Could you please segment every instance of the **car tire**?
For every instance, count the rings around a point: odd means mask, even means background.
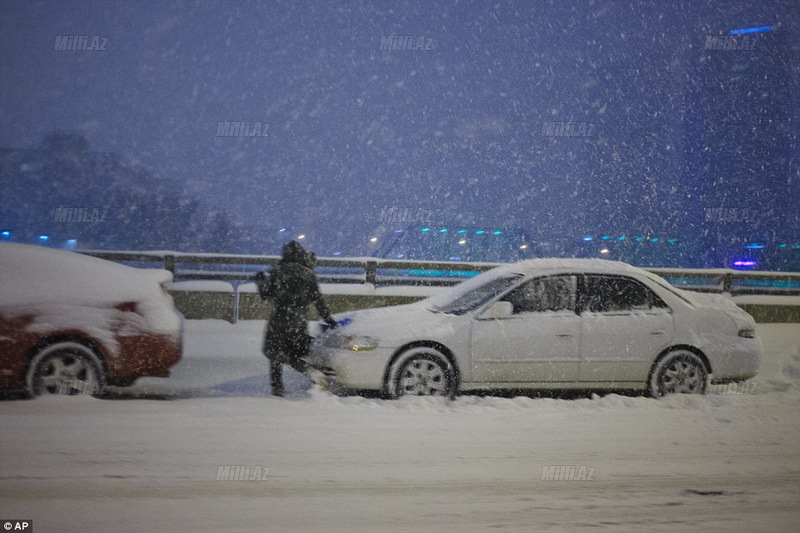
[[[648,381],[648,391],[650,396],[658,398],[671,394],[683,393],[688,394],[706,394],[708,379],[708,372],[705,364],[701,357],[695,353],[687,350],[676,350],[669,353],[657,361],[654,365]]]
[[[433,348],[423,346],[411,348],[402,353],[391,365],[388,374],[386,386],[389,397],[394,398],[413,395],[420,396],[453,396],[456,390],[455,373],[453,366],[447,357],[437,350]]]
[[[106,380],[102,365],[98,356],[92,349],[83,344],[73,341],[65,341],[51,344],[44,347],[37,352],[32,359],[27,372],[26,381],[28,392],[31,396],[52,395],[70,395],[89,394],[95,396],[101,396],[106,390]]]

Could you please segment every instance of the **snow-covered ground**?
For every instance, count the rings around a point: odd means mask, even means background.
[[[304,376],[287,371],[289,395],[281,399],[265,395],[267,365],[259,351],[262,322],[187,321],[185,356],[170,379],[145,379],[108,401],[83,396],[0,402],[0,519],[32,519],[36,531],[480,531],[499,529],[519,531],[797,531],[800,512],[800,324],[759,324],[766,351],[760,375],[747,385],[725,389],[706,396],[678,396],[660,400],[614,395],[568,399],[464,396],[455,400],[416,398],[394,401],[357,397],[334,397],[311,386]],[[260,480],[216,480],[226,467],[248,467]]]

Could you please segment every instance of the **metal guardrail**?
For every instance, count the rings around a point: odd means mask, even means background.
[[[205,292],[201,289],[185,291],[176,289],[174,296],[180,295],[184,314],[201,307],[200,318],[210,318],[202,313],[218,314],[218,308],[226,309],[232,323],[237,323],[242,313],[252,318],[249,307],[261,300],[240,291],[240,285],[254,280],[255,273],[266,269],[279,262],[280,256],[235,255],[164,252],[82,251],[80,253],[137,267],[163,268],[172,272],[176,281],[202,280],[228,282],[232,291],[226,296],[216,296],[217,292]],[[373,287],[400,286],[450,286],[501,264],[402,260],[386,260],[368,257],[363,258],[318,258],[316,271],[321,283],[369,285]],[[702,292],[728,293],[732,295],[800,295],[800,273],[743,271],[724,269],[690,269],[646,268],[677,287]],[[330,294],[334,304],[338,299],[349,305],[393,305],[387,302],[417,298],[381,295],[356,297],[358,302],[344,302],[353,296]],[[797,321],[798,306],[780,312],[787,316],[779,320],[772,317],[774,310],[750,307],[749,312],[761,315],[763,321]],[[198,301],[189,294],[204,295]]]
[[[452,285],[497,266],[502,263],[474,263],[439,261],[389,260],[368,257],[364,258],[318,258],[316,269],[320,281],[324,283],[350,283],[371,284],[376,286],[391,285],[440,286]],[[153,266],[171,271],[176,281],[195,280],[216,280],[241,283],[251,281],[256,272],[276,264],[281,257],[269,255],[245,255],[200,253],[99,251],[85,250],[83,254],[135,266]],[[702,292],[743,294],[800,295],[800,272],[776,272],[742,271],[726,269],[694,269],[644,268],[664,278],[677,287]]]
[[[449,262],[385,260],[370,258],[317,258],[316,268],[318,277],[322,283],[367,283],[375,285],[422,285],[443,286],[456,284],[464,279],[495,267],[500,263],[463,263]],[[279,263],[280,256],[262,255],[195,254],[174,252],[134,252],[81,250],[79,253],[129,265],[162,268],[172,272],[176,281],[197,280],[212,280],[245,282],[252,281],[255,273]],[[211,266],[216,268],[196,268]]]

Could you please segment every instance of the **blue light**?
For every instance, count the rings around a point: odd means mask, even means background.
[[[761,244],[757,243],[752,243],[750,244],[745,246],[745,248],[750,249],[761,249],[765,248],[765,246]]]
[[[280,232],[283,233],[281,232],[286,232],[287,230],[286,228],[282,228],[278,231]]]
[[[334,252],[333,255],[336,256],[341,256],[342,253],[337,251],[338,252]]]
[[[787,244],[781,244],[777,246],[780,248],[787,248]]]
[[[616,240],[622,241],[626,239],[626,237],[625,236],[621,236]]]
[[[753,259],[739,259],[734,261],[733,261],[732,265],[734,269],[744,270],[751,269],[757,266],[757,261]]]
[[[467,232],[467,230],[466,229],[462,229],[457,232],[460,234],[462,234]]]
[[[485,232],[485,230],[478,230],[474,233],[479,234],[484,234]]]
[[[448,229],[444,228],[439,230],[440,233],[444,233],[448,232]]]
[[[499,235],[503,233],[502,231],[495,231],[494,230],[493,235]]]
[[[585,241],[592,241],[593,239],[593,237],[591,236],[584,236],[583,239]]]
[[[677,239],[673,238],[671,238],[666,241],[669,243],[673,243],[677,242]]]
[[[636,237],[635,240],[637,242],[642,242],[644,239],[641,237]]]
[[[388,272],[391,273],[397,272],[398,275],[425,277],[450,277],[469,278],[480,274],[480,272],[474,271],[455,271],[447,270],[425,269],[410,269],[412,270],[400,271],[400,270]]]
[[[396,233],[402,233],[405,231],[402,229],[397,229],[393,231]]]
[[[0,234],[1,235],[4,237],[10,237],[11,233],[10,231],[2,231]]]
[[[74,250],[77,246],[77,239],[68,239],[65,245],[65,249],[67,249]]]
[[[658,242],[661,240],[658,238],[651,238],[650,241],[654,243]]]
[[[601,239],[604,240],[609,240],[612,238],[609,236],[602,236]]]
[[[758,33],[770,31],[774,28],[771,26],[764,26],[762,27],[755,27],[739,29],[731,30],[729,35],[734,35],[754,33]]]
[[[45,241],[49,240],[49,236],[45,235],[40,235],[38,240]]]
[[[431,231],[431,228],[427,227],[426,228],[422,228],[421,232],[427,232]]]

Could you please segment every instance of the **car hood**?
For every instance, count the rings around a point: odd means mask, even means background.
[[[722,313],[733,321],[737,329],[750,328],[755,328],[755,321],[752,316],[737,305],[730,296],[723,294],[715,294],[701,293],[689,291],[681,291],[681,295],[685,297],[693,306],[701,310],[704,314],[708,314],[714,311]]]
[[[359,335],[369,336],[378,339],[383,346],[395,347],[410,340],[439,340],[452,336],[457,321],[463,317],[434,312],[429,309],[427,299],[419,302],[403,305],[354,311],[334,315],[339,327],[330,331],[326,334]]]

